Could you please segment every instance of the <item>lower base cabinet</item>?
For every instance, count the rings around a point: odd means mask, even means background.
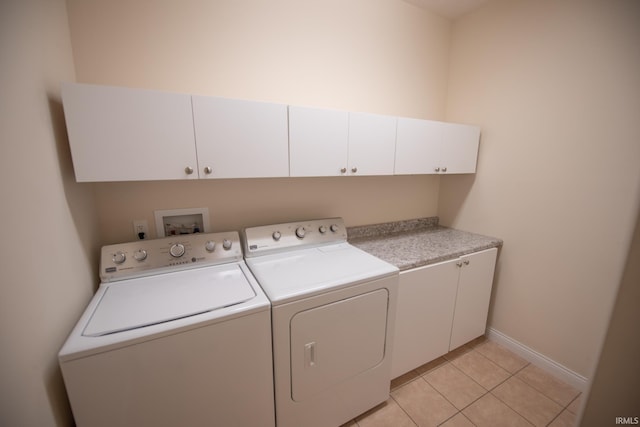
[[[464,344],[485,333],[489,305],[498,248],[492,248],[440,263],[409,270],[400,273],[393,355],[392,360],[392,378],[395,378]]]

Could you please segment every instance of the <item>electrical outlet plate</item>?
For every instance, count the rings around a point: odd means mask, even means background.
[[[134,220],[133,222],[134,234],[134,238],[140,240],[146,239],[149,238],[149,232],[147,220]]]
[[[211,232],[209,221],[209,213],[208,208],[191,208],[187,209],[159,210],[154,211],[156,227],[157,237],[166,237],[183,234],[190,234],[200,232]]]

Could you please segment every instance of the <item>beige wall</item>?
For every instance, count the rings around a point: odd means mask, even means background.
[[[68,0],[74,58],[78,81],[250,99],[386,114],[442,119],[444,114],[450,30],[449,21],[398,0],[333,0],[313,3],[288,0],[158,2],[153,0],[94,2]],[[153,210],[192,207],[209,207],[214,230],[237,229],[243,226],[329,215],[343,216],[348,226],[436,215],[439,178],[423,177],[360,178],[352,177],[293,180],[286,179],[229,181],[101,184],[96,189],[103,241],[112,242],[132,239],[132,220],[146,218],[153,230]]]
[[[104,244],[133,240],[134,234],[131,219],[147,219],[152,237],[156,237],[153,209],[193,208],[208,207],[212,231],[239,230],[243,227],[296,220],[338,216],[343,217],[347,225],[370,224],[395,219],[436,215],[438,187],[438,180],[432,177],[370,177],[220,180],[214,181],[187,181],[106,183],[96,184],[96,198]]]
[[[447,120],[480,124],[482,133],[478,173],[472,177],[443,177],[440,184],[439,212],[442,222],[460,228],[502,237],[506,241],[500,259],[489,325],[585,377],[591,376],[619,284],[636,215],[640,180],[640,69],[640,1],[549,0],[525,1],[497,0],[453,23]]]
[[[316,2],[293,0],[187,0],[183,1],[131,0],[94,1],[68,0],[69,15],[77,79],[81,82],[119,85],[361,111],[422,117],[442,118],[444,112],[450,29],[450,22],[399,0],[328,0]]]
[[[640,213],[636,221],[635,230],[624,273],[604,344],[592,382],[588,398],[585,398],[585,409],[582,415],[581,427],[595,427],[614,425],[616,417],[639,417],[640,387],[640,336],[637,329],[640,324],[640,311],[637,306],[640,301]]]
[[[74,183],[59,94],[59,81],[74,79],[74,74],[66,7],[63,0],[0,1],[0,191],[0,221],[3,225],[3,243],[0,247],[0,378],[0,426],[55,426],[72,425],[71,416],[57,361],[57,353],[93,292],[97,277],[95,251],[97,245],[91,188]]]
[[[77,77],[82,82],[138,87],[398,115],[439,119],[444,117],[450,26],[449,21],[397,0],[359,0],[347,2],[339,0],[311,3],[294,0],[205,2],[194,0],[180,2],[128,1],[93,2],[68,0],[69,15]],[[189,182],[100,184],[96,192],[104,243],[132,239],[132,220],[146,218],[153,230],[153,210],[192,207],[209,207],[214,230],[237,229],[243,226],[329,215],[343,216],[348,226],[436,215],[439,178],[423,177],[289,179]]]

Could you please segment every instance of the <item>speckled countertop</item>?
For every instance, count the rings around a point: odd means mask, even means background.
[[[349,243],[373,255],[398,267],[401,271],[456,258],[462,255],[494,247],[500,247],[503,243],[501,239],[481,235],[441,226],[438,223],[438,217],[430,217],[411,220],[347,228],[348,238]]]

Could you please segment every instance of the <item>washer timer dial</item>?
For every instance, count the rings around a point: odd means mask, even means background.
[[[169,251],[171,256],[178,258],[184,255],[185,251],[185,249],[184,245],[180,243],[175,243],[177,244],[172,245]]]

